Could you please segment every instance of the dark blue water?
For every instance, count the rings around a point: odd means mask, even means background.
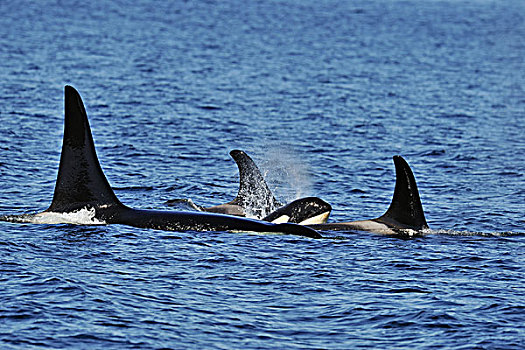
[[[525,338],[525,3],[519,0],[425,1],[281,1],[111,1],[32,1],[0,2],[0,214],[17,214],[44,210],[50,204],[58,166],[63,124],[63,88],[66,83],[77,87],[85,101],[101,164],[118,197],[131,207],[165,209],[167,199],[188,198],[203,206],[231,201],[237,190],[236,166],[227,153],[237,147],[250,153],[264,171],[277,197],[283,201],[306,195],[318,195],[333,205],[332,222],[379,217],[389,205],[394,185],[393,155],[402,154],[413,167],[432,234],[409,240],[356,232],[323,233],[331,239],[317,240],[278,235],[220,232],[166,232],[118,226],[26,225],[0,222],[0,349],[117,349],[204,348],[237,349],[315,348],[462,349],[523,349]]]

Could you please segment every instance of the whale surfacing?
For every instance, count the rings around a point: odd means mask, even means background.
[[[230,151],[230,154],[238,166],[239,174],[239,188],[236,197],[230,202],[209,207],[202,207],[194,204],[193,201],[185,199],[176,199],[165,202],[170,205],[183,203],[195,210],[199,211],[219,213],[245,217],[254,217],[261,220],[276,223],[293,223],[305,225],[308,224],[318,224],[325,223],[329,216],[332,208],[329,204],[320,198],[316,197],[309,197],[297,199],[285,205],[281,204],[275,197],[265,180],[260,170],[252,159],[246,152],[237,149]]]

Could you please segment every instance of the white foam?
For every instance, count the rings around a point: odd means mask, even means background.
[[[27,216],[28,220],[31,217],[31,221],[27,221],[25,222],[40,224],[65,224],[88,225],[100,225],[107,224],[103,221],[99,220],[95,218],[95,208],[83,208],[77,211],[67,213],[55,212],[44,212],[40,213],[30,216]]]

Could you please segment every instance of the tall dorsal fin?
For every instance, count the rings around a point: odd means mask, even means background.
[[[72,86],[65,86],[65,121],[63,143],[57,180],[52,204],[46,211],[59,212],[68,212],[80,209],[87,206],[96,207],[116,205],[122,205],[117,198],[109,184],[101,168],[97,157],[87,116],[82,100],[78,92]]]
[[[238,193],[236,197],[231,203],[239,205],[243,207],[255,208],[259,208],[263,207],[268,209],[268,213],[262,215],[265,216],[281,205],[274,197],[259,169],[251,158],[244,152],[240,150],[232,150],[230,154],[238,166],[240,179],[240,184]]]
[[[395,164],[396,174],[396,181],[394,193],[392,201],[386,213],[375,220],[388,224],[394,224],[403,228],[409,228],[418,230],[428,228],[415,179],[410,167],[406,161],[400,156],[394,156],[393,159]]]

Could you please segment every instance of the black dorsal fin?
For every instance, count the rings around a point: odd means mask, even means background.
[[[393,159],[395,164],[396,174],[396,181],[394,193],[392,201],[386,213],[376,220],[383,223],[403,228],[407,228],[419,230],[428,228],[415,179],[411,169],[407,162],[400,156],[394,156]]]
[[[259,208],[262,206],[268,206],[268,213],[271,212],[281,205],[275,198],[256,164],[244,151],[238,150],[232,150],[230,154],[235,161],[239,170],[240,183],[237,197],[230,203],[239,205],[243,207]]]
[[[122,205],[117,198],[109,184],[101,168],[97,157],[87,116],[82,100],[78,92],[72,86],[65,86],[65,121],[63,143],[57,180],[52,204],[46,211],[59,212],[69,212],[86,207],[97,207],[117,205]]]

